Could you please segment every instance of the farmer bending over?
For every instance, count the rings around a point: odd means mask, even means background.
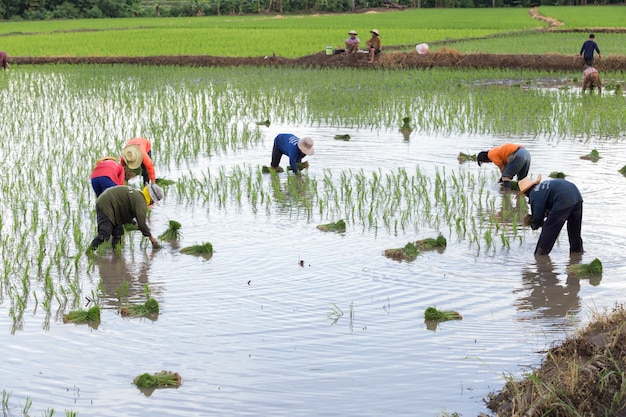
[[[124,232],[123,225],[136,222],[138,228],[144,236],[148,237],[154,248],[159,248],[158,240],[153,236],[147,223],[147,210],[148,206],[161,200],[164,196],[163,191],[158,185],[152,184],[144,187],[144,191],[136,190],[129,186],[115,186],[107,189],[96,199],[96,208],[98,235],[94,238],[86,252],[88,255],[94,252],[97,247],[112,237],[111,243],[114,248],[120,244]]]
[[[95,167],[90,176],[92,186],[97,198],[108,188],[118,185],[124,185],[125,181],[136,176],[138,172],[130,170],[128,166],[124,167],[118,163],[116,157],[104,157],[97,160]],[[138,169],[140,174],[140,169]]]
[[[132,170],[134,170],[141,167],[144,184],[155,184],[156,178],[155,169],[151,157],[151,144],[149,140],[145,138],[133,138],[127,142],[126,146],[122,150],[120,160],[122,166],[127,166]]]
[[[511,191],[511,179],[516,175],[518,181],[526,177],[530,168],[531,156],[527,149],[522,146],[517,144],[507,143],[493,148],[488,151],[482,151],[477,156],[477,162],[480,167],[484,163],[492,162],[500,169],[502,186],[505,191]]]
[[[314,143],[312,139],[307,137],[301,139],[292,134],[280,134],[275,137],[272,153],[270,168],[275,171],[279,168],[280,161],[283,155],[287,155],[289,158],[289,163],[293,172],[299,175],[298,165],[305,156],[311,156],[315,153],[313,147]]]

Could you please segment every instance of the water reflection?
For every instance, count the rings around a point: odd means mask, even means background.
[[[556,318],[578,313],[581,306],[578,294],[580,290],[580,278],[567,276],[564,285],[561,281],[549,256],[538,256],[535,263],[526,268],[522,273],[522,288],[516,292],[527,294],[518,299],[518,309],[522,311],[533,311],[537,316],[545,318]],[[569,265],[580,262],[580,255],[571,255]]]

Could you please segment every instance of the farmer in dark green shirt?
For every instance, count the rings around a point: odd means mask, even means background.
[[[154,248],[160,247],[157,239],[153,236],[147,223],[147,211],[148,205],[157,202],[163,198],[163,191],[157,184],[146,185],[146,193],[128,186],[117,186],[106,189],[96,200],[96,207],[98,234],[93,240],[87,250],[88,254],[92,252],[100,245],[112,237],[111,243],[113,247],[120,244],[122,236],[124,232],[123,225],[136,222],[138,228],[144,236],[148,237]]]

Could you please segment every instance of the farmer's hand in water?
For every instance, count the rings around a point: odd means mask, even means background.
[[[150,235],[149,239],[152,244],[153,248],[156,249],[160,248],[160,245],[157,240],[153,235]]]

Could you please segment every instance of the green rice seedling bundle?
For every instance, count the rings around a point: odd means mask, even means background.
[[[445,248],[447,245],[447,241],[445,237],[440,233],[437,238],[428,238],[416,241],[415,246],[420,250],[427,250],[441,248]]]
[[[562,172],[558,171],[554,171],[549,174],[550,179],[551,178],[560,179],[564,179],[567,175]]]
[[[435,307],[428,307],[425,311],[424,316],[425,320],[430,321],[439,321],[458,320],[462,320],[462,316],[458,312],[449,310],[439,310]]]
[[[256,122],[256,124],[260,126],[263,125],[267,127],[271,126],[270,125],[270,121],[271,120],[267,119],[264,121]]]
[[[598,276],[602,274],[602,265],[601,261],[596,257],[591,263],[587,264],[580,264],[568,265],[567,270],[568,274],[572,276]]]
[[[410,117],[404,117],[402,120],[403,123],[400,129],[400,132],[405,133],[411,133],[413,130],[413,128],[410,123],[411,119]]]
[[[87,310],[79,310],[71,311],[66,315],[63,316],[63,322],[66,323],[72,322],[73,323],[82,323],[95,322],[100,321],[100,307],[96,305],[92,307]]]
[[[169,371],[163,371],[152,374],[145,373],[138,376],[133,379],[133,384],[140,388],[154,388],[175,387],[179,387],[182,382],[182,377],[177,373]]]
[[[340,140],[349,141],[351,138],[352,137],[348,134],[338,134],[334,135],[334,137],[335,140]]]
[[[619,171],[622,175],[626,176],[626,165],[622,167]]]
[[[475,154],[468,154],[461,152],[460,152],[457,158],[460,163],[463,163],[473,161],[475,162],[477,159],[477,155]]]
[[[175,184],[175,181],[162,178],[156,178],[156,184],[162,187],[164,186],[166,187]]]
[[[384,255],[389,258],[396,260],[400,260],[411,261],[415,259],[419,253],[417,246],[413,242],[409,242],[403,248],[399,248],[387,249],[384,251]]]
[[[264,166],[266,165],[262,166],[261,172],[266,174],[269,173],[279,173],[284,172],[284,169],[281,167],[271,168],[268,166]]]
[[[179,251],[184,254],[201,255],[209,255],[209,256],[213,254],[213,248],[211,243],[207,242],[202,244],[189,246],[184,248]]]
[[[306,162],[301,162],[297,163],[297,167],[299,171],[300,170],[308,169],[309,165],[308,161],[304,161]],[[287,166],[287,171],[291,171],[291,166]]]
[[[145,303],[141,304],[131,304],[127,306],[121,307],[120,314],[125,317],[131,316],[144,317],[156,316],[159,312],[159,305],[157,301],[153,298],[149,298]]]
[[[180,229],[182,225],[178,222],[173,220],[170,220],[168,229],[160,235],[159,234],[159,239],[171,241],[172,240],[178,240],[181,236],[181,234]]]
[[[338,220],[337,222],[319,225],[318,224],[317,228],[322,231],[327,232],[329,231],[342,233],[346,231],[346,225],[344,220]]]
[[[594,149],[588,154],[580,157],[580,159],[587,160],[589,160],[593,162],[597,162],[601,158],[598,151],[595,149]]]

